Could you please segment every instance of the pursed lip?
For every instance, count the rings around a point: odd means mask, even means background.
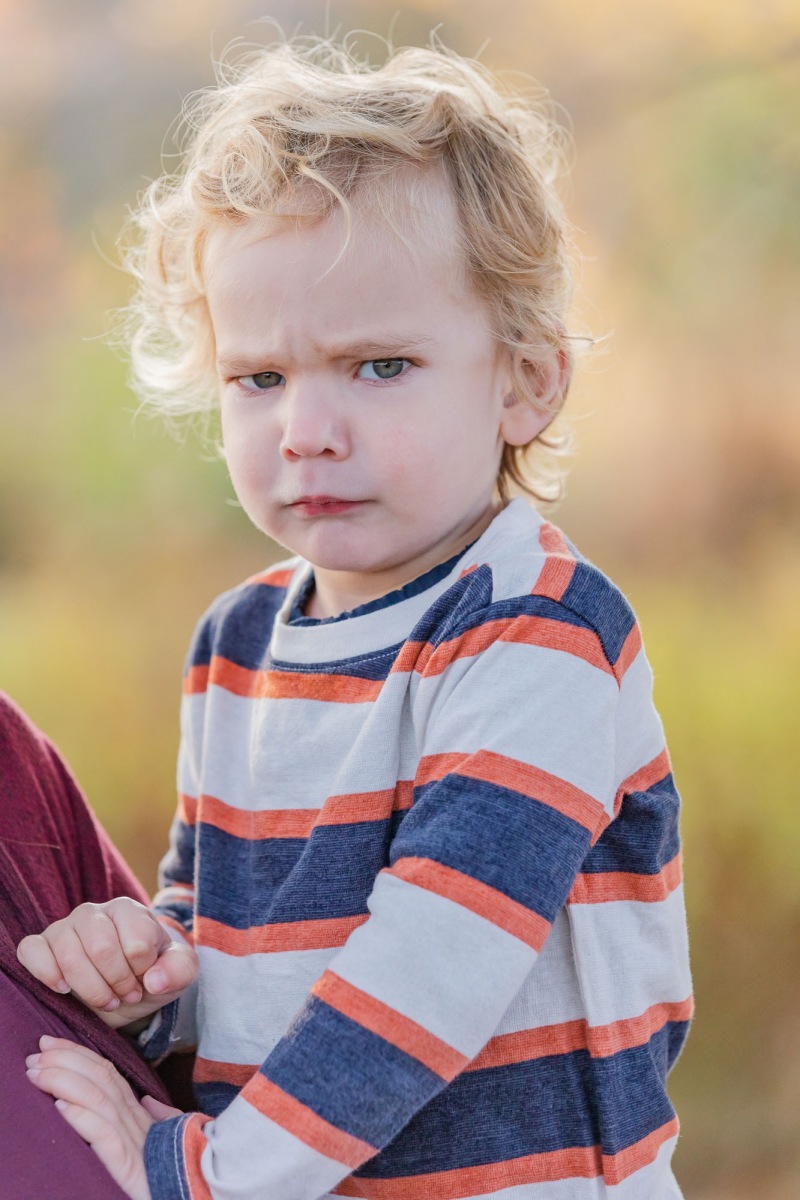
[[[287,505],[295,511],[306,516],[316,516],[335,515],[349,511],[364,504],[364,500],[356,500],[326,495],[305,495]]]

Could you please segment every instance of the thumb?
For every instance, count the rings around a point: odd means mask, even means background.
[[[177,1116],[183,1115],[182,1110],[170,1106],[146,1094],[141,1100],[141,1105],[149,1115],[157,1121],[165,1120]]]
[[[162,996],[183,991],[195,980],[199,969],[199,963],[197,955],[193,948],[186,943],[171,941],[159,956],[153,966],[146,971],[142,979],[143,985],[150,994]]]

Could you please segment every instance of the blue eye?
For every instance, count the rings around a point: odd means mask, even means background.
[[[403,373],[408,361],[400,358],[389,358],[391,359],[371,360],[361,364],[357,373],[360,378],[376,381],[394,379]]]
[[[238,382],[247,390],[252,391],[257,391],[268,390],[278,386],[284,381],[284,377],[279,373],[272,371],[265,371],[252,374],[248,376],[240,377]]]

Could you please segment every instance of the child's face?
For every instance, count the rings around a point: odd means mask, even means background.
[[[493,491],[502,450],[510,384],[507,355],[497,349],[484,305],[465,289],[450,256],[413,232],[414,254],[408,254],[392,235],[356,214],[351,241],[340,258],[345,228],[339,213],[312,224],[252,222],[214,227],[205,260],[205,281],[220,373],[223,440],[232,481],[243,507],[260,530],[313,563],[318,587],[312,615],[330,615],[386,593],[449,557],[485,528],[494,516]]]

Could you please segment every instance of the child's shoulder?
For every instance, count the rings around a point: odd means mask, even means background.
[[[217,596],[197,623],[187,659],[187,668],[208,663],[213,655],[217,655],[238,662],[244,657],[257,657],[263,648],[264,638],[268,642],[275,619],[284,602],[288,590],[297,575],[306,565],[299,556],[277,562]]]
[[[577,644],[589,634],[598,640],[608,665],[615,670],[640,642],[636,617],[624,593],[599,567],[582,555],[561,530],[520,498],[508,505],[468,555],[460,581],[463,590],[454,636],[484,623],[518,619],[535,624],[543,635],[549,629],[555,641]]]

